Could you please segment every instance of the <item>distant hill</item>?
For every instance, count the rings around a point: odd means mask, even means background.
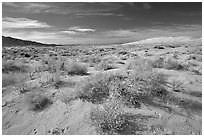
[[[176,37],[157,37],[148,39],[142,40],[137,41],[123,44],[121,45],[130,45],[145,44],[174,44],[185,43],[190,44],[188,43],[193,43],[202,44],[202,38],[195,38],[184,36],[180,36]]]
[[[2,36],[2,47],[6,47],[17,46],[61,46],[63,45],[51,44],[46,44],[33,41],[30,41],[18,39],[15,38]]]

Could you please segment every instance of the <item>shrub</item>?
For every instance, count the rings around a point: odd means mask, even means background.
[[[80,63],[76,62],[75,62],[72,60],[68,61],[68,62],[64,64],[64,72],[65,70],[68,74],[73,75],[83,75],[87,74],[88,70],[85,64]]]
[[[109,100],[101,106],[97,106],[97,108],[92,109],[90,113],[90,117],[92,124],[93,125],[97,127],[97,131],[102,134],[114,134],[118,132],[119,131],[123,130],[124,127],[126,123],[126,119],[124,113],[121,106],[122,106],[121,103],[116,100],[110,99],[112,100]]]
[[[104,99],[108,98],[109,94],[109,86],[108,88],[109,82],[107,77],[108,76],[101,73],[90,77],[85,80],[81,86],[80,86],[78,95],[80,99],[89,101],[93,103],[101,103]]]
[[[171,83],[172,89],[172,91],[179,92],[185,91],[184,90],[183,84],[185,84],[181,81],[177,80],[173,80]]]
[[[166,93],[165,87],[166,83],[166,79],[165,75],[162,74],[155,71],[149,66],[148,65],[144,66],[144,62],[142,66],[137,66],[131,70],[127,73],[125,72],[121,73],[120,71],[116,73],[111,72],[109,73],[101,73],[90,77],[86,79],[84,83],[80,86],[79,93],[79,97],[83,100],[89,101],[93,103],[102,103],[107,99],[113,98],[122,99],[123,103],[129,106],[138,107],[140,106],[140,96],[147,95],[161,97],[165,96],[167,92]]]
[[[100,70],[107,71],[105,70],[115,69],[116,67],[114,65],[110,64],[107,62],[102,62],[98,64],[95,68],[96,70]]]
[[[164,64],[164,59],[161,57],[157,58],[159,59],[152,60],[148,60],[148,64],[149,63],[151,67],[156,68],[163,68]]]
[[[20,83],[26,80],[26,76],[23,74],[19,74],[14,73],[10,74],[2,74],[2,86],[5,87],[11,85],[13,85],[17,83]]]
[[[126,68],[127,70],[138,69],[143,69],[145,71],[151,69],[152,69],[152,68],[149,63],[147,59],[141,58],[137,58],[133,60],[130,60],[127,64]]]
[[[165,62],[164,67],[164,68],[168,69],[179,70],[187,70],[188,68],[188,66],[184,64],[182,64],[175,60],[169,59]]]
[[[2,86],[4,87],[15,84],[16,82],[17,84],[17,80],[13,75],[9,74],[2,74]]]
[[[133,91],[138,94],[140,94],[137,96],[150,95],[156,96],[158,97],[162,97],[166,95],[165,84],[166,86],[166,76],[164,74],[160,73],[159,73],[153,70],[150,66],[146,65],[147,66],[143,66],[137,67],[130,72],[129,75],[132,84],[134,89]]]
[[[88,63],[92,66],[94,66],[94,64],[97,64],[101,62],[101,59],[99,57],[89,56],[83,56],[83,58],[82,56],[80,60],[83,62]]]
[[[29,109],[31,110],[38,111],[42,110],[52,103],[50,99],[44,95],[43,94],[43,93],[36,92],[32,92],[30,93],[29,93],[26,95],[25,102],[28,106]]]
[[[17,73],[24,73],[28,71],[28,66],[25,65],[20,62],[10,61],[6,61],[8,62],[3,62],[2,67],[2,72],[5,73],[10,73],[8,72]]]
[[[60,71],[58,70],[62,69],[63,65],[64,65],[60,58],[59,57],[56,59],[52,57],[48,56],[50,55],[45,55],[45,56],[42,60],[42,66],[44,66],[44,70],[46,70],[52,73],[55,72]]]
[[[25,93],[30,91],[31,89],[31,85],[30,85],[26,83],[23,83],[19,85],[18,89],[20,93]]]

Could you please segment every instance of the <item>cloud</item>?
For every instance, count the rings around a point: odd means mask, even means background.
[[[40,13],[45,12],[50,9],[54,8],[54,7],[45,3],[40,3],[24,2],[26,3],[22,2],[3,2],[2,5],[3,9],[6,10],[13,12],[29,13]]]
[[[69,34],[76,34],[78,32],[68,30],[66,31],[60,31],[60,33]]]
[[[17,18],[5,17],[3,18],[2,19],[2,28],[5,29],[14,29],[14,28],[18,29],[21,28],[19,29],[28,28],[41,28],[52,27],[46,23],[42,22],[37,21],[39,20],[34,20],[23,18]]]
[[[80,32],[94,32],[95,30],[96,29],[84,28],[83,28],[79,26],[74,26],[76,27],[71,27],[68,29],[69,31]]]
[[[86,16],[121,16],[119,17],[124,16],[123,14],[109,13],[79,13],[75,15],[77,16],[81,16],[79,17]]]
[[[100,14],[100,13],[105,15],[104,13],[117,10],[121,8],[122,6],[121,4],[117,3],[105,3],[99,2],[101,3],[76,2],[66,2],[46,3],[42,3],[24,2],[13,3],[11,2],[3,2],[2,7],[3,10],[6,10],[12,12],[32,13],[43,13],[60,14],[64,15],[73,14],[86,14],[90,13]],[[108,13],[107,14],[108,16]]]

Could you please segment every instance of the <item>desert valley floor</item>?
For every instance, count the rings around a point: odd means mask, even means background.
[[[88,45],[49,47],[25,46],[2,47],[2,57],[2,133],[5,135],[11,134],[16,135],[26,134],[31,135],[72,135],[70,134],[81,135],[112,134],[127,135],[161,135],[185,134],[189,135],[198,134],[202,134],[202,49],[201,38],[187,42],[161,43],[148,42],[107,45]]]

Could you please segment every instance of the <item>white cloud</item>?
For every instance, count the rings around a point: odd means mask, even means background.
[[[76,32],[94,32],[95,30],[96,29],[84,28],[83,28],[79,26],[74,26],[76,27],[70,27],[68,30]]]
[[[76,34],[76,32],[75,31],[71,31],[67,30],[68,31],[60,31],[60,33],[71,34]]]
[[[2,25],[3,29],[18,28],[39,28],[52,27],[46,23],[42,22],[37,21],[39,20],[34,20],[23,18],[18,18],[4,17],[2,20]]]

